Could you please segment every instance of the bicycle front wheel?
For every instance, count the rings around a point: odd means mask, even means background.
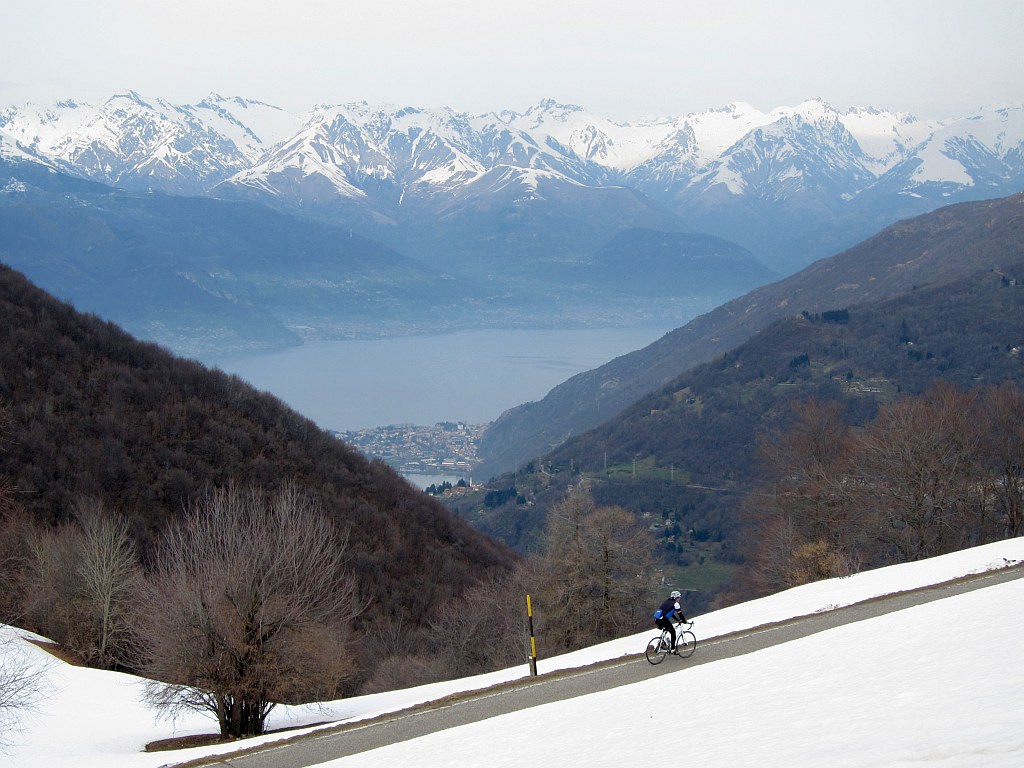
[[[646,648],[645,655],[649,663],[656,665],[663,661],[669,650],[667,638],[663,635],[658,635],[651,639]]]
[[[676,650],[679,655],[684,658],[690,657],[694,652],[696,648],[697,642],[695,635],[690,631],[686,630],[679,633],[677,640]]]

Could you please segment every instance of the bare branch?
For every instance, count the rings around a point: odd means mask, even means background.
[[[0,750],[5,750],[13,745],[20,730],[23,716],[34,711],[40,700],[50,692],[50,686],[46,680],[46,672],[49,665],[32,659],[26,649],[18,647],[18,641],[12,638],[2,638],[0,642]]]
[[[145,667],[151,676],[171,685],[149,696],[150,703],[166,711],[178,708],[208,710],[217,717],[224,737],[262,733],[264,720],[276,702],[295,703],[334,696],[353,669],[348,647],[351,621],[361,611],[355,579],[345,570],[345,538],[338,535],[313,498],[290,485],[271,497],[256,489],[243,490],[233,486],[213,491],[190,510],[182,524],[167,533],[158,551],[138,632],[145,650]]]

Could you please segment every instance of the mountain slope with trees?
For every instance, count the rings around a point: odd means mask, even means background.
[[[136,553],[138,567],[150,565],[168,528],[217,489],[254,486],[271,495],[293,486],[312,496],[345,545],[345,568],[354,575],[361,612],[353,625],[356,666],[350,671],[349,691],[372,676],[381,657],[379,636],[400,632],[404,643],[423,636],[432,613],[489,575],[509,570],[518,560],[508,549],[473,530],[382,462],[372,462],[266,393],[258,392],[239,379],[175,357],[159,347],[137,341],[115,325],[81,313],[43,293],[16,271],[0,266],[0,411],[2,418],[0,458],[3,563],[18,566],[6,573],[3,607],[9,621],[36,598],[24,577],[28,562],[58,566],[82,548],[80,540],[67,538],[93,518],[90,507],[125,522],[120,540]],[[30,557],[32,544],[46,541],[49,558]],[[55,611],[43,609],[38,615],[60,620]],[[38,531],[53,530],[54,541]],[[67,626],[81,625],[69,615]]]
[[[680,375],[604,424],[570,440],[516,473],[493,478],[491,488],[515,487],[515,495],[461,502],[455,507],[482,529],[526,550],[535,544],[546,507],[559,501],[568,486],[586,483],[597,503],[623,506],[659,533],[663,560],[670,566],[690,566],[696,543],[715,542],[714,558],[737,565],[750,555],[757,538],[744,523],[751,508],[775,493],[761,451],[793,427],[808,400],[834,404],[844,425],[865,430],[903,400],[924,397],[939,382],[962,394],[959,413],[987,404],[974,419],[954,423],[984,428],[969,459],[976,473],[968,487],[996,487],[1006,468],[1021,464],[1024,436],[1014,431],[1013,404],[1024,388],[1024,264],[1019,259],[1005,267],[915,288],[895,297],[815,313],[792,305],[790,314],[731,351]],[[944,546],[1006,535],[1020,526],[998,523],[989,505],[999,494],[994,491],[969,508],[979,518],[993,518],[980,527],[958,523]],[[893,484],[880,464],[853,483]],[[862,549],[865,563],[900,556],[890,548]],[[1004,486],[1011,499],[1024,490],[1013,473]],[[777,474],[783,481],[800,467],[783,462]],[[1012,387],[1004,401],[995,394],[1004,385]],[[1007,501],[1005,519],[1015,517]],[[948,414],[938,420],[954,424]]]
[[[565,381],[540,400],[512,408],[493,423],[481,442],[479,453],[484,461],[476,474],[485,477],[507,472],[547,453],[566,440],[611,419],[644,396],[689,369],[735,347],[775,321],[805,311],[819,313],[906,292],[917,286],[967,275],[979,269],[1002,267],[1018,259],[1024,239],[1024,194],[1000,199],[955,205],[891,226],[854,248],[818,262],[792,276],[754,290],[695,319],[648,346]]]
[[[785,420],[790,401],[814,395],[831,399],[841,397],[866,416],[880,403],[902,393],[921,394],[938,378],[965,388],[1024,379],[1024,263],[1020,262],[1005,270],[980,272],[966,278],[921,287],[899,297],[821,313],[802,313],[777,322],[736,349],[677,378],[641,400],[618,417],[549,453],[544,460],[547,465],[566,465],[571,460],[582,471],[600,470],[605,462],[622,465],[636,456],[689,475],[694,483],[718,486],[746,482],[755,470],[756,437]]]

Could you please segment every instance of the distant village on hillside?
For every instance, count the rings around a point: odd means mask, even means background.
[[[346,443],[356,448],[369,457],[381,459],[403,474],[447,475],[460,475],[469,478],[479,462],[477,451],[480,440],[488,425],[471,425],[461,422],[441,422],[431,426],[419,426],[408,424],[391,425],[360,430],[331,433]]]

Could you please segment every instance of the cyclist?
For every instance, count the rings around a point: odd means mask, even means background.
[[[686,622],[680,603],[681,593],[677,590],[673,590],[668,599],[666,599],[655,613],[655,624],[661,629],[670,631],[672,653],[678,655],[676,648],[676,633],[673,620],[677,615],[681,622]]]

